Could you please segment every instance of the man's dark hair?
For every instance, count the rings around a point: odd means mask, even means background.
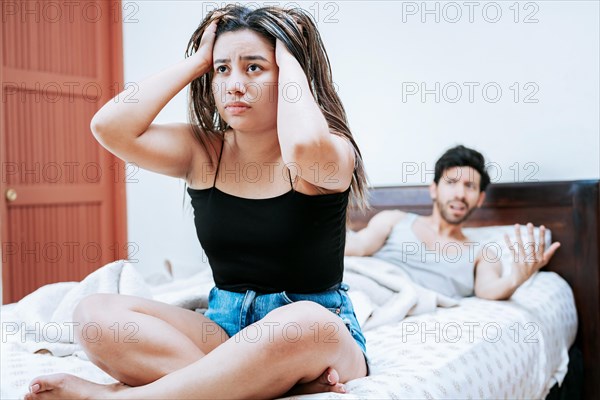
[[[437,185],[445,170],[454,167],[471,167],[477,171],[481,176],[480,185],[480,191],[484,192],[491,181],[485,167],[485,161],[483,155],[477,151],[466,147],[462,145],[459,145],[446,151],[437,161],[435,165],[435,170],[434,181]]]

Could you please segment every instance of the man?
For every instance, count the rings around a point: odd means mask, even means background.
[[[480,251],[483,244],[471,241],[462,233],[463,224],[472,213],[484,203],[485,191],[490,182],[483,156],[478,152],[460,145],[449,150],[436,162],[434,180],[429,189],[433,204],[433,211],[431,216],[421,216],[396,210],[381,211],[369,221],[368,226],[358,232],[349,234],[346,241],[345,256],[373,256],[398,265],[417,283],[425,287],[453,297],[465,297],[474,294],[479,297],[492,300],[509,299],[518,287],[547,263],[561,244],[555,241],[546,251],[544,242],[545,226],[540,227],[537,242],[534,236],[534,228],[531,223],[527,224],[527,241],[523,242],[520,225],[515,225],[516,244],[511,245],[509,237],[505,235],[505,240],[513,255],[511,272],[502,277],[502,264],[499,256],[492,258],[486,250],[485,255]]]

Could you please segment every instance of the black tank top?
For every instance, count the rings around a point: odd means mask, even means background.
[[[213,186],[206,189],[186,189],[191,197],[198,238],[208,258],[216,286],[221,289],[240,292],[250,289],[262,293],[272,293],[286,290],[297,293],[307,293],[323,291],[341,282],[343,275],[343,261],[345,242],[345,221],[350,187],[345,192],[311,196],[295,191],[290,177],[291,190],[276,197],[261,199],[248,199],[225,193],[215,187],[224,144],[221,149]]]

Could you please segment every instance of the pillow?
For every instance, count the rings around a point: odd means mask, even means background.
[[[484,255],[493,259],[500,258],[503,267],[502,276],[510,274],[512,263],[514,258],[511,251],[508,247],[504,238],[505,233],[509,235],[511,243],[516,242],[514,225],[500,225],[496,226],[463,228],[463,232],[470,241],[480,242],[482,246],[480,250],[485,252]],[[550,229],[546,228],[545,237],[545,244],[547,250],[552,242]],[[525,225],[521,225],[521,233],[523,241],[527,242],[527,229]],[[534,238],[537,240],[539,236],[539,227],[534,227]]]

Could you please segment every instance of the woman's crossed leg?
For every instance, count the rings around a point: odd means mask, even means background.
[[[91,361],[116,379],[130,386],[139,386],[152,382],[169,373],[193,363],[227,340],[228,334],[211,320],[196,312],[156,301],[133,296],[110,294],[96,294],[87,297],[76,307],[73,317],[76,324],[76,337]]]
[[[366,375],[366,365],[362,352],[339,317],[315,303],[303,301],[284,306],[272,311],[263,319],[249,326],[231,338],[214,322],[198,313],[162,303],[130,296],[99,294],[85,298],[73,314],[78,325],[78,339],[93,362],[124,384],[98,385],[67,374],[56,374],[34,379],[30,385],[39,385],[37,393],[27,395],[26,399],[65,398],[263,398],[276,397],[289,393],[307,393],[331,390],[343,391],[337,380],[344,382]],[[104,331],[100,339],[88,340],[86,329],[91,324]]]

